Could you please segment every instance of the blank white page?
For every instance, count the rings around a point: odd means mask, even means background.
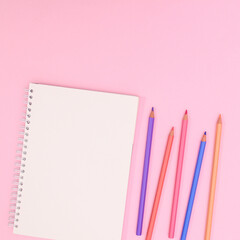
[[[120,240],[121,238],[128,180],[138,103],[138,97],[126,95],[75,89],[36,84],[30,84],[29,101],[28,105],[30,117],[27,125],[30,129],[24,131],[29,135],[24,137],[26,148],[22,158],[26,157],[26,161],[22,161],[26,166],[21,168],[25,173],[21,173],[23,186],[20,193],[17,214],[15,221],[14,233],[31,236],[61,240]]]

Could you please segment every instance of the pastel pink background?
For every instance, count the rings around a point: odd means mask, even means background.
[[[185,109],[189,110],[189,123],[176,227],[176,240],[180,237],[199,146],[203,132],[207,130],[207,144],[187,239],[202,240],[204,235],[205,223],[214,144],[215,125],[219,112],[223,117],[223,131],[211,240],[240,240],[239,220],[240,216],[240,157],[239,148],[240,96],[239,92],[240,84],[240,2],[236,0],[118,0],[114,1],[106,0],[0,0],[0,110],[1,114],[0,135],[0,240],[30,240],[35,238],[14,235],[7,224],[11,187],[13,176],[14,160],[20,122],[22,116],[24,88],[32,82],[140,95],[140,102],[131,170],[123,236],[123,240],[143,240],[146,233],[167,137],[171,127],[175,125],[175,139],[163,190],[153,240],[167,239],[177,158],[181,121]],[[146,203],[146,207],[142,238],[135,235],[143,163],[148,114],[152,106],[155,106],[156,117]]]

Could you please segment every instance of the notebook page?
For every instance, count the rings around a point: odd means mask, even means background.
[[[121,239],[123,221],[131,156],[137,112],[138,98],[134,96],[99,92],[59,87],[36,84],[29,84],[32,90],[31,109],[28,136],[25,172],[23,174],[23,188],[17,226],[13,233],[44,238],[62,240],[117,240]]]

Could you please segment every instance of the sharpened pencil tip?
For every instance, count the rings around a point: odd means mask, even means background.
[[[202,138],[202,142],[206,142],[206,132],[205,130],[203,137]]]
[[[171,136],[175,135],[174,134],[174,128],[173,126],[169,134]]]
[[[150,118],[154,118],[154,109],[153,106],[150,114]]]
[[[183,115],[183,120],[187,120],[188,118],[188,111],[186,109],[184,116]]]
[[[221,124],[222,122],[222,118],[220,113],[218,120],[218,123]]]

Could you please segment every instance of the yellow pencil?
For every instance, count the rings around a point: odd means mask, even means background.
[[[208,207],[207,220],[206,225],[205,236],[205,240],[210,240],[211,230],[212,223],[212,219],[214,203],[215,190],[216,186],[217,174],[218,164],[220,145],[221,136],[222,126],[222,120],[221,115],[220,115],[217,122],[216,132],[215,141],[214,153],[212,171],[211,184],[210,191]]]

